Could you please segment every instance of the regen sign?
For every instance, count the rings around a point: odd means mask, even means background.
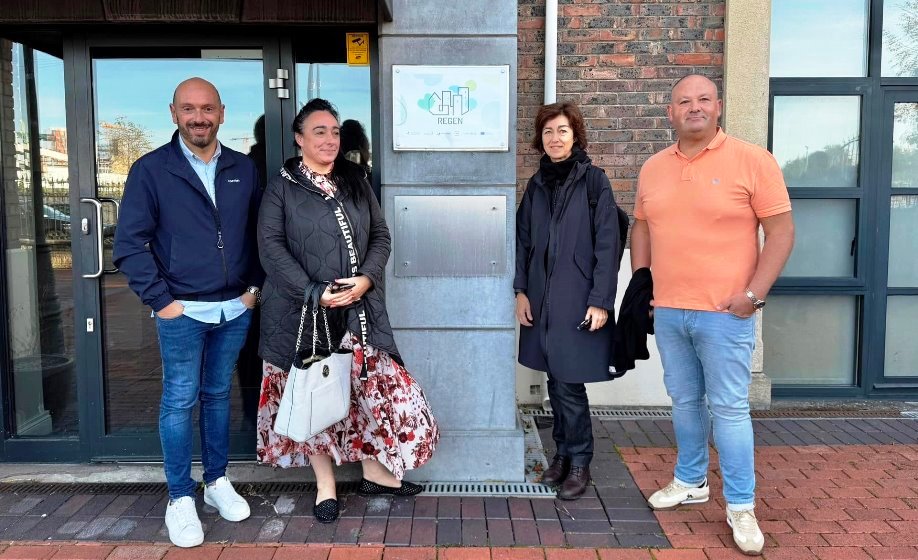
[[[509,66],[435,66],[393,65],[393,144],[396,151],[416,150],[465,151],[507,151],[509,147]]]

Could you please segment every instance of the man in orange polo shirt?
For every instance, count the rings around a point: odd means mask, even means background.
[[[766,296],[789,256],[793,245],[794,230],[788,193],[778,164],[767,150],[726,135],[717,124],[723,108],[714,82],[702,76],[692,74],[680,80],[673,89],[667,112],[679,142],[649,158],[640,172],[631,242],[632,270],[651,267],[654,284],[654,329],[664,369],[664,383],[673,402],[673,421],[678,451],[673,481],[648,499],[652,509],[670,509],[679,505],[708,501],[708,439],[711,415],[724,486],[727,519],[738,547],[746,554],[760,554],[765,541],[754,514],[755,492],[753,431],[749,412],[748,389],[751,379],[751,361],[755,340],[755,310],[764,306]],[[765,244],[759,251],[758,232],[760,224],[765,232]]]

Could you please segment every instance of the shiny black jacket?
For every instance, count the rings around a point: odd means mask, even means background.
[[[374,286],[362,298],[369,322],[368,344],[387,352],[401,363],[385,306],[384,285],[385,267],[391,251],[390,235],[376,198],[366,180],[359,180],[363,195],[359,201],[340,190],[336,201],[326,201],[323,192],[303,175],[298,168],[299,157],[287,161],[279,175],[269,181],[262,200],[258,224],[258,248],[262,266],[267,274],[262,293],[261,335],[259,353],[263,359],[281,369],[288,370],[293,360],[300,317],[305,293],[321,283],[351,276],[347,246],[334,213],[335,207],[340,204],[351,224],[360,261],[359,273],[372,280]],[[360,330],[355,307],[343,309],[328,309],[333,341],[340,341],[346,329],[359,336]],[[308,315],[303,335],[303,345],[311,344],[312,336],[311,315]],[[320,327],[320,340],[324,341],[324,327]],[[339,161],[335,165],[357,165]]]

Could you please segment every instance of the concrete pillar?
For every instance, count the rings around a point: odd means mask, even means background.
[[[722,120],[725,131],[734,136],[763,147],[767,147],[768,129],[770,20],[771,0],[726,0],[724,74],[724,112]],[[768,409],[771,403],[771,382],[763,371],[762,318],[767,309],[757,313],[756,324],[756,346],[753,357],[753,377],[750,389],[750,404],[755,409]]]
[[[431,463],[407,476],[411,479],[449,481],[524,481],[523,434],[518,424],[515,396],[515,344],[512,287],[515,237],[516,167],[517,2],[505,0],[429,1],[392,0],[393,21],[379,26],[381,153],[373,156],[380,162],[382,196],[387,223],[393,234],[393,253],[386,276],[387,303],[396,339],[408,367],[425,389],[442,432],[440,445]],[[507,152],[465,152],[393,151],[392,65],[509,65],[509,127]],[[488,197],[503,214],[497,227],[502,238],[507,262],[486,276],[406,275],[395,270],[401,265],[400,252],[409,249],[399,232],[416,226],[406,206],[427,207],[429,216],[448,211],[468,197]],[[445,258],[464,247],[462,232],[435,249]],[[409,243],[430,242],[422,235]],[[432,230],[440,226],[436,223],[425,226]]]

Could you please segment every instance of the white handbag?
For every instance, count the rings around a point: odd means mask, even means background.
[[[326,310],[321,308],[329,349],[326,356],[321,348],[317,351],[318,332],[317,317],[319,306],[317,297],[314,302],[312,314],[313,322],[312,354],[303,358],[300,354],[300,344],[309,301],[304,303],[297,338],[295,359],[290,369],[275,419],[274,432],[301,443],[340,421],[347,416],[350,406],[352,351],[339,349],[331,350],[332,346]]]

